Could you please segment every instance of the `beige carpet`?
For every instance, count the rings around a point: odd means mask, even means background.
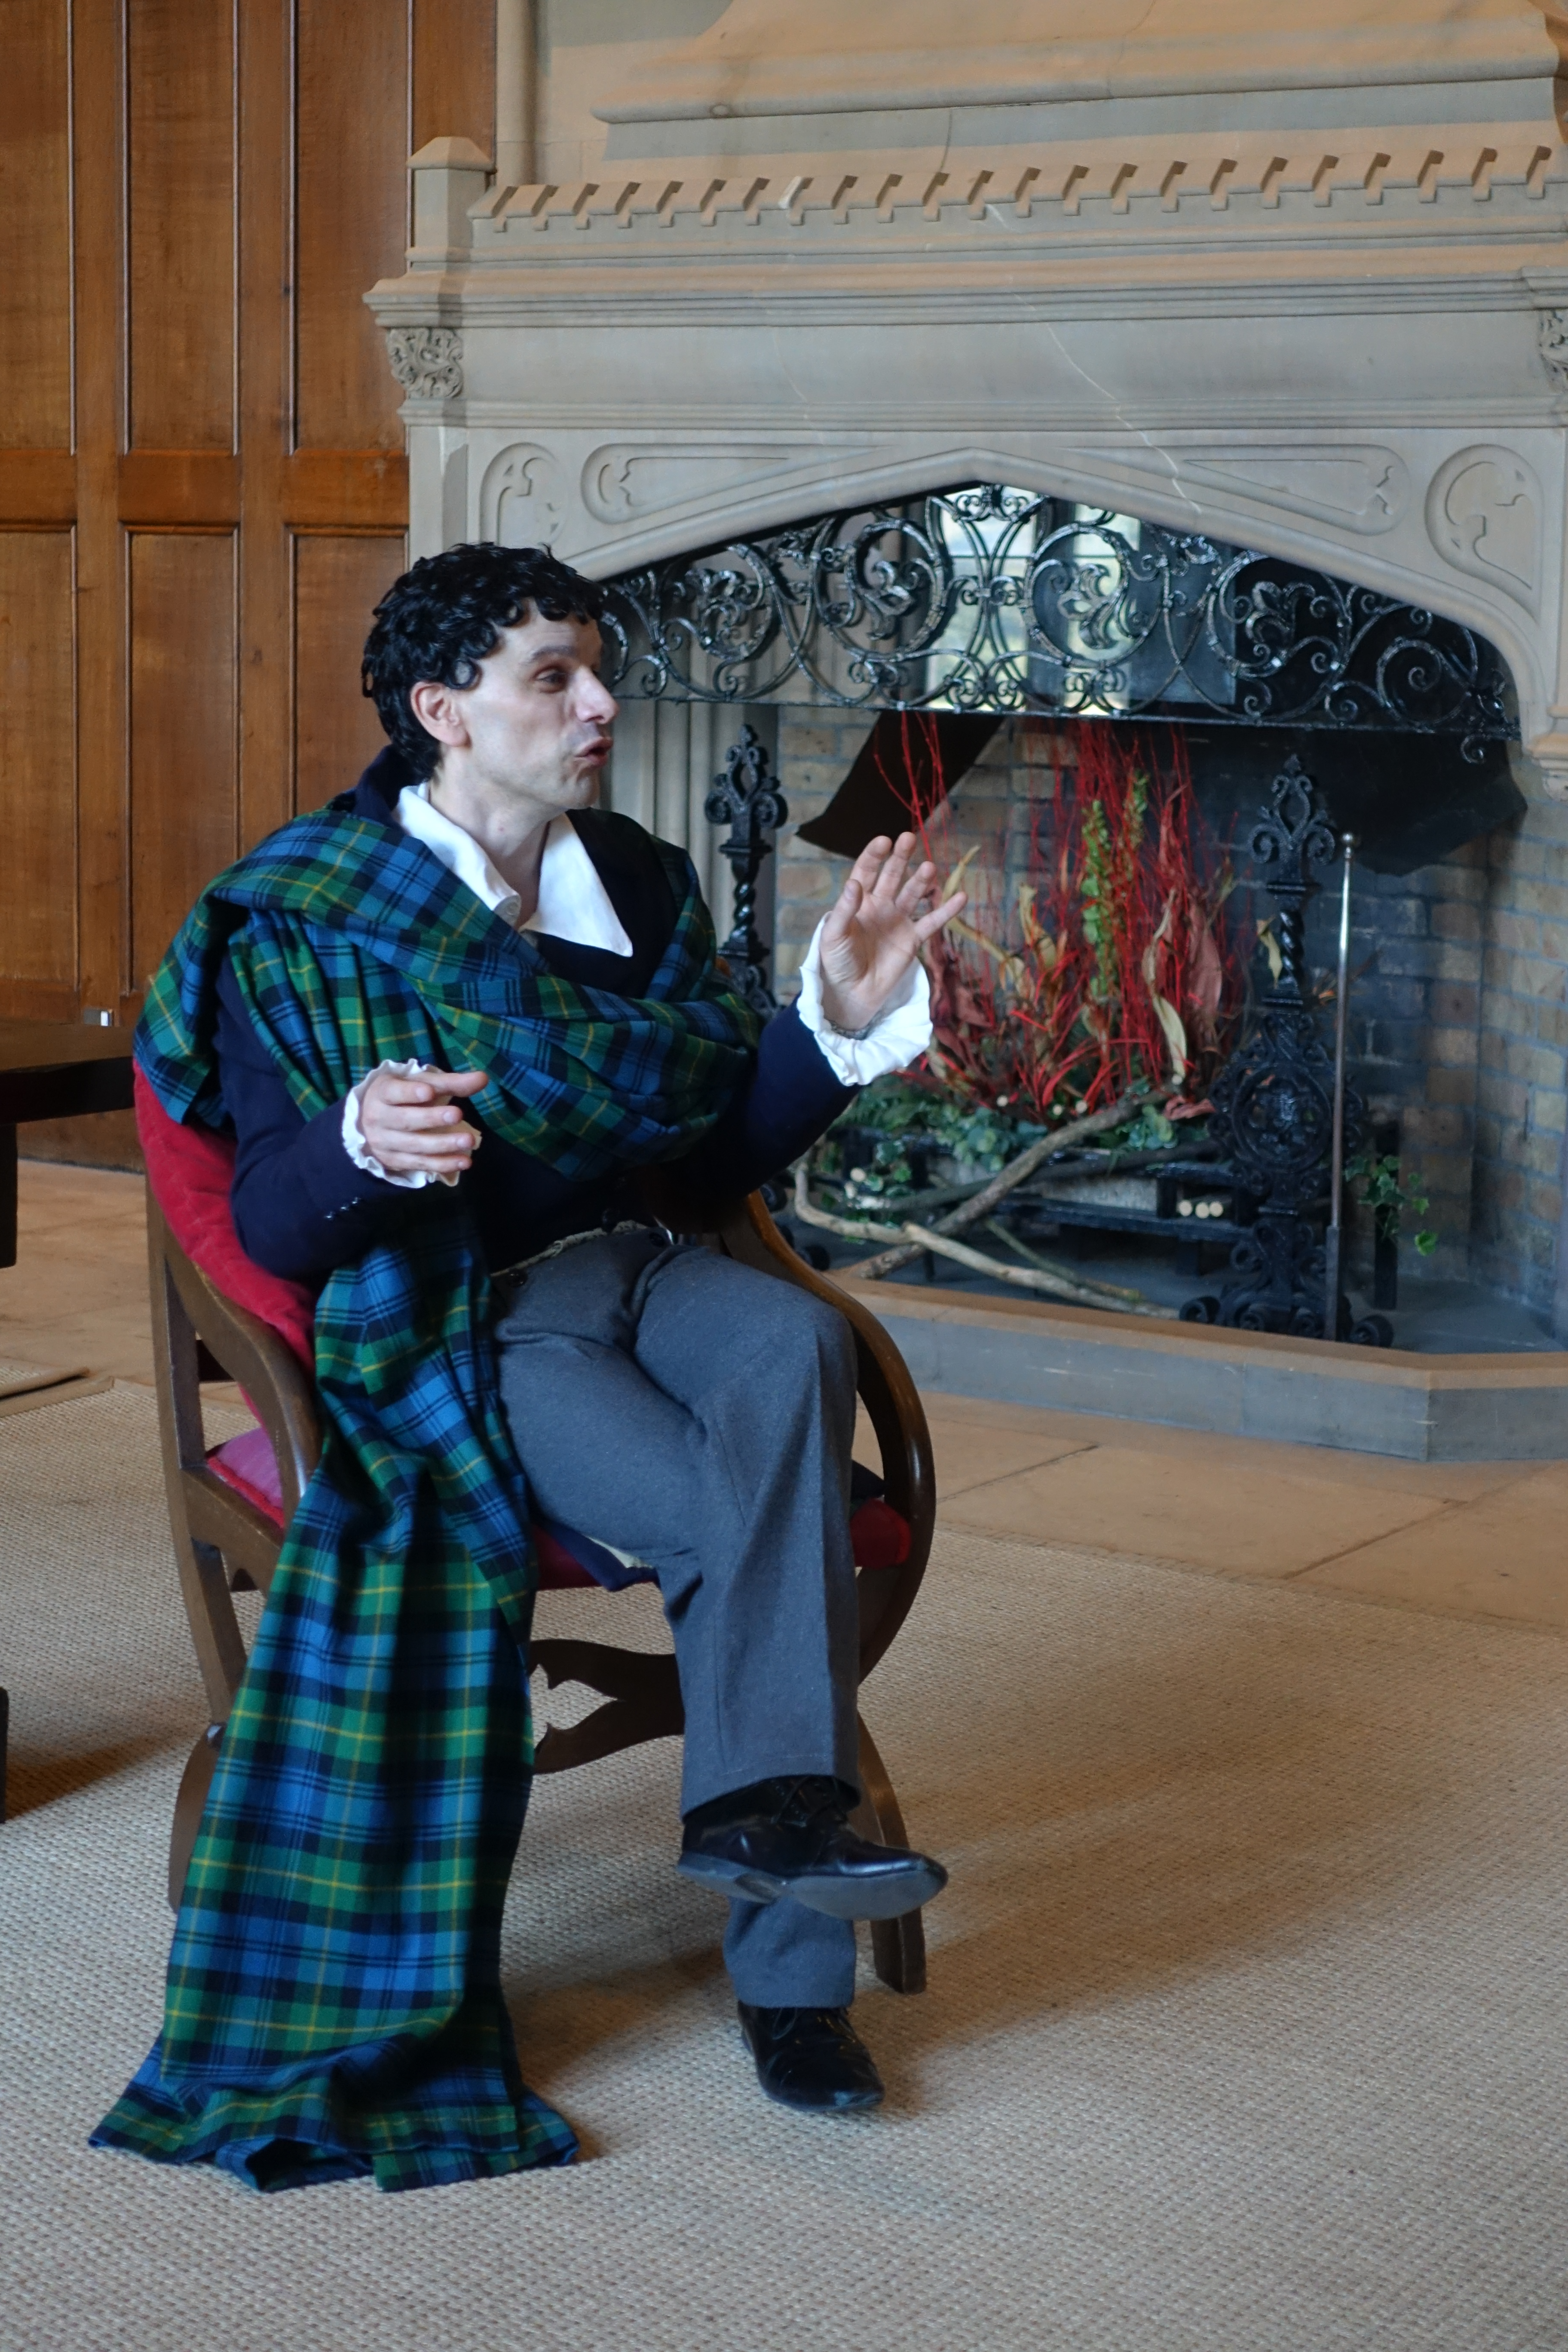
[[[356,2183],[271,2199],[85,2148],[86,2135],[155,2032],[168,1924],[159,1888],[177,1762],[202,1718],[163,1529],[151,1397],[126,1387],[0,1423],[0,1676],[12,1689],[16,1818],[0,1831],[0,2344],[6,2352],[701,2352],[938,2351],[1208,2352],[1506,2352],[1568,2344],[1568,1656],[1559,1637],[1198,1576],[1108,1555],[944,1538],[916,1618],[867,1696],[916,1834],[950,1860],[954,1884],[931,1914],[932,1990],[909,2002],[870,1986],[858,2012],[890,2083],[887,2107],[848,2123],[795,2117],[763,2105],[737,2045],[715,1945],[719,1909],[670,1872],[675,1756],[668,1745],[541,1786],[509,1922],[507,1965],[528,2075],[578,2124],[589,2158],[570,2171],[390,2199]],[[637,1601],[552,1607],[626,1625]]]

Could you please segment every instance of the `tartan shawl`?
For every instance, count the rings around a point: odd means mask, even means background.
[[[384,2189],[435,2184],[568,2160],[576,2146],[566,2123],[522,2084],[499,1979],[500,1913],[527,1801],[531,1758],[525,1660],[534,1581],[524,1483],[499,1396],[485,1268],[461,1186],[419,1191],[387,1239],[326,1280],[314,1339],[324,1439],[321,1465],[294,1517],[219,1756],[175,1928],[162,2036],[92,2141],[172,2163],[212,2162],[260,2189],[370,2173]],[[134,1047],[140,1066],[172,1117],[226,1123],[215,1041],[217,975],[229,956],[248,1011],[306,1118],[337,1102],[384,1058],[487,1069],[476,1108],[496,1134],[583,1180],[682,1153],[715,1121],[747,1072],[757,1037],[755,1016],[725,985],[690,860],[657,842],[680,912],[643,1000],[572,985],[402,830],[329,808],[289,824],[209,886],[184,925],[153,983]]]

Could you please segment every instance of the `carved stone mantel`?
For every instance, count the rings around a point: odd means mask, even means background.
[[[416,158],[416,239],[405,274],[369,295],[406,394],[416,552],[470,535],[543,541],[597,574],[866,497],[984,478],[1058,492],[1286,555],[1465,620],[1500,646],[1517,679],[1523,735],[1553,796],[1568,798],[1568,160],[1552,110],[1558,15],[1515,0],[1342,0],[1264,13],[1229,0],[1159,0],[1127,38],[1124,5],[988,0],[963,13],[973,40],[952,47],[946,3],[737,0],[709,33],[629,83],[605,45],[605,156],[585,179],[503,189],[467,142],[439,141]]]
[[[1277,0],[1266,10],[1251,0],[969,0],[960,17],[945,0],[734,0],[704,34],[608,87],[594,111],[608,122],[686,121],[984,105],[1065,107],[1104,101],[1385,89],[1461,81],[1472,87],[1536,79],[1553,69],[1552,39],[1563,18],[1557,5],[1531,6],[1526,0],[1475,0],[1458,7],[1433,6],[1428,0]]]

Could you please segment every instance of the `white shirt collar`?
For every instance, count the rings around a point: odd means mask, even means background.
[[[472,835],[429,803],[427,782],[402,789],[395,809],[398,824],[419,840],[489,908],[510,926],[628,958],[635,951],[601,879],[568,814],[563,814],[550,824],[542,859],[537,908],[525,923],[519,925],[521,900]]]

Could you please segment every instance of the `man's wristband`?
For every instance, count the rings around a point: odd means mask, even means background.
[[[880,1023],[883,1016],[880,1013],[870,1022],[859,1028],[852,1029],[847,1028],[837,1023],[823,1012],[821,1015],[822,1025],[835,1035],[849,1042],[863,1042],[869,1037]]]

